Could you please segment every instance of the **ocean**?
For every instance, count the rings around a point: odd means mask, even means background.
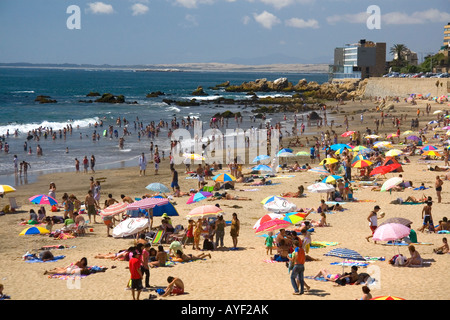
[[[183,107],[165,103],[162,99],[181,100],[190,100],[194,98],[199,102],[203,102],[221,97],[238,100],[250,98],[244,93],[229,93],[224,90],[211,90],[210,88],[227,81],[234,85],[265,78],[272,81],[285,76],[294,85],[300,80],[315,81],[320,84],[328,80],[327,74],[268,73],[244,72],[136,72],[132,70],[13,68],[0,68],[0,139],[9,145],[9,153],[4,152],[4,146],[0,152],[0,184],[19,185],[33,182],[39,174],[75,170],[75,157],[81,161],[86,156],[95,155],[97,169],[108,169],[138,165],[138,157],[142,152],[149,153],[150,141],[168,156],[170,148],[168,129],[162,129],[158,137],[153,139],[146,137],[139,138],[134,123],[142,123],[144,127],[153,121],[157,124],[160,120],[170,123],[174,117],[180,122],[188,117],[196,117],[202,121],[203,130],[209,129],[209,121],[214,114],[228,110],[242,113],[244,122],[238,126],[244,130],[260,124],[261,118],[255,123],[250,121],[251,109],[237,104],[231,105],[222,105],[211,103]],[[79,102],[83,100],[94,100],[98,97],[86,97],[89,92],[108,93],[125,96],[126,103],[116,104]],[[103,131],[111,126],[118,131],[118,137],[122,136],[124,126],[119,127],[116,123],[118,117],[127,119],[129,135],[124,136],[125,141],[123,149],[119,148],[118,138],[103,137]],[[39,141],[32,139],[27,140],[29,131],[39,128],[50,128],[57,133],[55,139],[41,135]],[[19,162],[26,161],[30,164],[27,177],[14,175],[13,156],[17,155]],[[289,116],[285,122],[282,114],[268,115],[266,121],[277,122],[287,126],[294,119]],[[197,97],[191,94],[198,86],[202,86],[209,96]],[[34,99],[40,94],[58,102],[41,104]],[[147,93],[162,91],[166,95],[153,98],[146,98]],[[59,131],[72,125],[72,132],[60,136]],[[230,119],[228,128],[236,128],[235,119]],[[42,148],[43,156],[37,156],[36,151],[38,144]],[[92,136],[94,132],[100,134],[100,140],[93,141]],[[260,98],[277,93],[257,93]],[[93,124],[103,122],[102,128]]]

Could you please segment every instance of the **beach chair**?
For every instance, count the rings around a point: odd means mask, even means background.
[[[11,213],[12,212],[14,213],[16,210],[17,209],[21,208],[19,207],[21,206],[17,205],[16,200],[14,197],[10,197],[9,200]]]
[[[163,239],[164,234],[164,230],[158,230],[157,232],[151,240],[151,244],[153,245],[157,245],[160,244],[162,239]]]
[[[214,186],[204,186],[202,191],[213,193],[214,191]]]

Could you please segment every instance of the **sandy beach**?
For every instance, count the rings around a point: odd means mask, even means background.
[[[101,201],[102,205],[110,192],[119,201],[121,193],[134,198],[148,193],[144,186],[156,181],[170,187],[171,177],[167,158],[161,163],[159,174],[155,177],[152,163],[148,166],[146,176],[139,176],[138,164],[134,167],[99,171],[94,174],[67,172],[39,176],[37,183],[19,186],[16,192],[6,194],[0,201],[0,208],[8,204],[8,198],[13,196],[21,207],[17,213],[0,216],[0,283],[4,285],[4,293],[16,300],[131,300],[131,293],[126,288],[130,275],[127,262],[93,258],[99,253],[113,253],[133,245],[134,240],[130,238],[118,239],[106,236],[106,227],[97,216],[97,224],[90,222],[87,234],[73,239],[57,240],[45,235],[18,236],[25,227],[20,222],[28,219],[30,209],[38,210],[39,206],[28,203],[28,197],[37,194],[47,194],[50,182],[56,183],[56,196],[59,202],[64,193],[74,194],[83,201],[89,188],[89,177],[102,178]],[[273,178],[274,185],[253,187],[236,184],[236,189],[258,189],[254,191],[229,191],[234,195],[251,198],[251,201],[228,200],[204,201],[194,204],[186,204],[188,197],[174,198],[180,216],[172,217],[173,224],[187,226],[186,214],[195,206],[219,203],[225,212],[224,220],[231,220],[232,213],[236,212],[241,223],[238,250],[229,250],[232,244],[228,226],[225,235],[225,249],[210,252],[212,258],[166,267],[151,268],[150,283],[153,289],[166,287],[168,275],[181,278],[185,285],[185,295],[163,298],[169,300],[353,300],[362,297],[361,285],[336,286],[331,282],[304,279],[311,289],[302,296],[294,296],[286,263],[269,263],[264,244],[264,238],[256,235],[252,227],[259,218],[267,213],[260,202],[267,196],[296,191],[299,185],[306,187],[318,179],[318,174],[311,172],[289,172],[285,171]],[[394,267],[387,262],[399,251],[409,258],[407,246],[396,247],[367,241],[366,237],[371,233],[367,217],[376,204],[386,216],[379,221],[393,217],[403,217],[413,221],[412,229],[417,230],[422,224],[422,205],[408,205],[390,204],[398,198],[433,196],[433,213],[434,225],[448,214],[450,199],[448,181],[444,181],[441,203],[437,203],[434,183],[437,173],[428,170],[428,164],[443,166],[443,161],[427,163],[419,160],[420,156],[410,156],[411,163],[403,165],[403,177],[417,188],[422,182],[428,189],[421,191],[409,188],[402,191],[386,192],[372,191],[372,186],[354,182],[356,202],[347,202],[342,205],[346,210],[325,215],[330,227],[315,227],[311,241],[337,242],[337,245],[310,249],[309,256],[320,260],[305,263],[305,277],[313,277],[323,268],[335,273],[342,273],[342,265],[330,265],[341,260],[324,254],[337,247],[352,249],[364,256],[375,258],[384,257],[384,261],[371,260],[368,267],[360,267],[359,272],[377,273],[378,285],[370,290],[373,297],[389,295],[401,297],[408,300],[449,300],[446,272],[450,266],[448,254],[436,255],[432,250],[442,244],[443,234],[417,232],[419,244],[416,248],[427,263],[421,267]],[[375,103],[368,100],[347,103],[339,107],[350,118],[349,129],[364,132],[366,127],[374,129],[374,119],[381,117],[375,110]],[[64,267],[83,258],[87,258],[89,266],[104,266],[106,271],[89,275],[74,286],[74,282],[49,278],[43,271],[58,267]],[[24,254],[49,245],[65,245],[66,249],[52,251],[56,255],[65,255],[64,259],[53,262],[28,263],[21,258]],[[424,111],[427,101],[418,100],[418,105],[402,102],[396,104],[392,116],[409,115],[400,127],[401,133],[410,129],[410,119],[416,115],[417,107]],[[288,199],[300,208],[317,208],[323,195],[306,191],[306,197]],[[197,187],[197,179],[186,179],[183,165],[178,165],[179,181],[182,192]],[[420,128],[437,117],[432,112],[446,107],[433,102],[430,116],[420,115]],[[388,117],[380,131],[382,135],[396,132]],[[339,136],[346,130],[344,126],[335,128],[340,142],[347,143],[348,139]],[[335,125],[343,125],[343,113],[338,113]],[[430,145],[439,141],[431,139],[434,132],[430,131],[426,134]],[[312,212],[307,218],[318,222],[320,215]],[[311,127],[306,130],[318,130],[317,136],[328,128]],[[301,165],[309,161],[309,157],[296,157]],[[186,253],[200,254],[189,245],[185,249]],[[143,291],[141,298],[147,298],[155,291]],[[293,152],[310,150],[306,147],[295,147]],[[360,122],[360,110],[364,110],[364,122]],[[159,225],[161,218],[154,217],[154,225]],[[387,179],[399,173],[388,173]],[[245,164],[244,173],[252,166]],[[355,178],[358,171],[353,168],[352,173]],[[330,107],[337,103],[329,102]],[[351,271],[347,265],[345,271]]]

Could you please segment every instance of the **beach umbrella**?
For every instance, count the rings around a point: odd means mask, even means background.
[[[410,233],[410,228],[402,224],[396,223],[387,223],[377,227],[373,235],[373,240],[376,241],[393,241],[401,239],[409,235]]]
[[[434,114],[438,114],[444,112],[441,110],[437,110],[432,113]]]
[[[209,192],[204,191],[200,191],[190,196],[190,197],[186,203],[186,204],[190,204],[198,202],[212,196],[213,194]]]
[[[237,179],[235,177],[229,174],[223,173],[221,173],[211,178],[215,181],[217,182],[221,182],[234,181]]]
[[[254,167],[253,166],[252,171],[267,171],[271,172],[272,170],[272,168],[266,165],[259,165]]]
[[[318,164],[322,165],[327,164],[331,164],[339,162],[337,159],[333,158],[325,158]]]
[[[267,160],[270,159],[270,156],[266,155],[258,155],[258,156],[254,158],[252,162],[255,163],[259,161]]]
[[[406,300],[403,298],[392,296],[378,296],[376,297],[375,297],[369,300]]]
[[[275,199],[275,200],[268,202],[264,205],[264,209],[271,212],[276,212],[280,213],[280,212],[284,213],[296,211],[297,210],[297,206],[295,204],[288,201],[284,199]]]
[[[121,222],[113,229],[112,234],[113,238],[118,238],[130,236],[138,233],[144,230],[150,226],[149,219],[145,218],[129,218]]]
[[[294,157],[295,155],[293,153],[289,152],[280,152],[282,153],[278,153],[277,156],[278,157],[283,157],[285,158],[290,157]]]
[[[321,181],[323,183],[327,183],[334,182],[340,179],[343,179],[343,177],[338,175],[330,175],[328,176]]]
[[[314,167],[316,168],[312,168],[308,170],[308,172],[312,172],[321,174],[328,175],[331,173],[322,167]]]
[[[197,207],[193,209],[186,215],[186,219],[205,218],[210,217],[214,217],[221,213],[223,214],[223,210],[220,208],[214,205],[205,205],[203,206]]]
[[[268,213],[263,216],[257,221],[253,227],[254,230],[258,229],[260,225],[271,220],[278,219],[283,219],[284,217],[284,215],[283,214],[275,213]]]
[[[51,232],[47,229],[42,227],[37,226],[33,226],[25,229],[21,232],[20,231],[19,235],[29,235],[44,234],[48,234]]]
[[[357,161],[353,163],[352,162],[352,167],[359,168],[367,167],[373,164],[371,161],[367,160],[359,160]]]
[[[309,186],[307,188],[310,192],[317,193],[326,193],[331,192],[335,190],[335,187],[332,185],[327,183],[319,182],[320,183],[316,183]]]
[[[164,185],[160,183],[152,183],[148,185],[147,184],[146,189],[153,191],[162,193],[166,193],[170,192],[169,188]]]
[[[192,154],[184,153],[183,156],[184,158],[194,160],[205,160],[205,158],[198,154]]]
[[[360,160],[368,160],[366,156],[362,154],[358,154],[352,159],[352,163],[353,163]]]
[[[382,186],[380,191],[382,192],[390,190],[396,186],[403,182],[403,179],[399,177],[393,177],[384,182]]]
[[[333,249],[327,253],[323,254],[326,256],[330,256],[340,258],[344,260],[349,260],[366,261],[366,260],[362,255],[355,251],[350,249],[344,248],[335,248],[337,249]],[[343,271],[344,269],[344,264],[342,264],[343,266]]]
[[[409,130],[406,131],[401,134],[404,135],[409,135],[415,133],[413,131]]]
[[[394,138],[392,137],[397,137],[399,136],[395,133],[391,134],[390,133],[387,137],[387,139]]]
[[[402,166],[398,163],[394,163],[389,165],[383,166],[379,166],[375,168],[371,171],[369,175],[381,174],[384,175],[395,170]]]
[[[432,145],[428,145],[423,147],[420,149],[423,151],[433,151],[438,150],[438,148]]]
[[[330,146],[331,149],[335,151],[342,149],[352,149],[349,145],[345,144],[334,144]]]
[[[255,233],[266,233],[268,232],[286,228],[292,225],[290,222],[280,219],[274,219],[261,224],[255,231]]]
[[[421,139],[417,136],[413,135],[407,137],[408,140],[418,141]]]
[[[127,211],[127,208],[128,204],[126,203],[116,203],[114,204],[109,206],[100,212],[100,215],[103,216],[112,216],[117,214],[121,214]]]
[[[393,217],[385,220],[380,224],[379,223],[379,227],[385,224],[394,223],[401,224],[405,226],[408,226],[412,224],[413,222],[408,219],[399,217]]]
[[[9,185],[0,185],[0,194],[4,194],[12,192],[15,192],[16,190],[15,188]]]
[[[381,137],[377,135],[368,135],[364,137],[367,139],[375,139]]]
[[[284,198],[279,196],[273,195],[274,196],[269,196],[265,198],[261,201],[261,204],[265,204],[273,201],[277,199],[283,200],[287,200]]]
[[[392,149],[385,153],[385,156],[390,157],[395,157],[403,154],[403,151],[402,151],[398,149]]]
[[[159,206],[166,205],[169,201],[168,199],[164,198],[156,198],[152,197],[154,198],[145,198],[127,205],[127,209],[129,210],[148,209],[154,208],[155,206]]]
[[[435,151],[427,151],[423,153],[423,155],[428,156],[440,157],[442,156],[439,152]]]
[[[435,124],[439,122],[435,120],[434,120],[431,121],[427,123],[430,124]]]
[[[36,204],[43,205],[41,204],[55,205],[58,203],[57,200],[52,197],[47,195],[40,194],[29,198],[29,201],[35,204]]]
[[[355,133],[355,131],[349,131],[345,132],[342,134],[340,135],[343,137],[347,137]]]
[[[308,215],[308,213],[300,212],[289,212],[291,213],[286,213],[283,218],[283,220],[290,222],[292,224],[296,224],[304,220]]]
[[[277,154],[278,155],[282,153],[292,153],[293,151],[292,149],[288,148],[284,148],[280,150],[279,150]]]
[[[310,153],[309,153],[305,151],[299,151],[301,152],[297,152],[296,155],[297,156],[310,156]]]

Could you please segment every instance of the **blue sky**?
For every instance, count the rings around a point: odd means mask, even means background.
[[[387,43],[388,48],[397,43],[402,43],[419,54],[419,60],[428,53],[437,52],[442,44],[444,25],[450,22],[450,0],[396,0],[384,1],[347,0],[104,0],[0,0],[0,62],[63,63],[127,65],[136,64],[166,64],[204,62],[226,62],[252,64],[275,63],[332,63],[334,47],[364,39]],[[381,11],[380,29],[368,29],[366,22],[369,16],[366,11],[370,5],[377,5]],[[80,29],[69,30],[66,23],[71,14],[65,12],[71,4],[80,7]]]

